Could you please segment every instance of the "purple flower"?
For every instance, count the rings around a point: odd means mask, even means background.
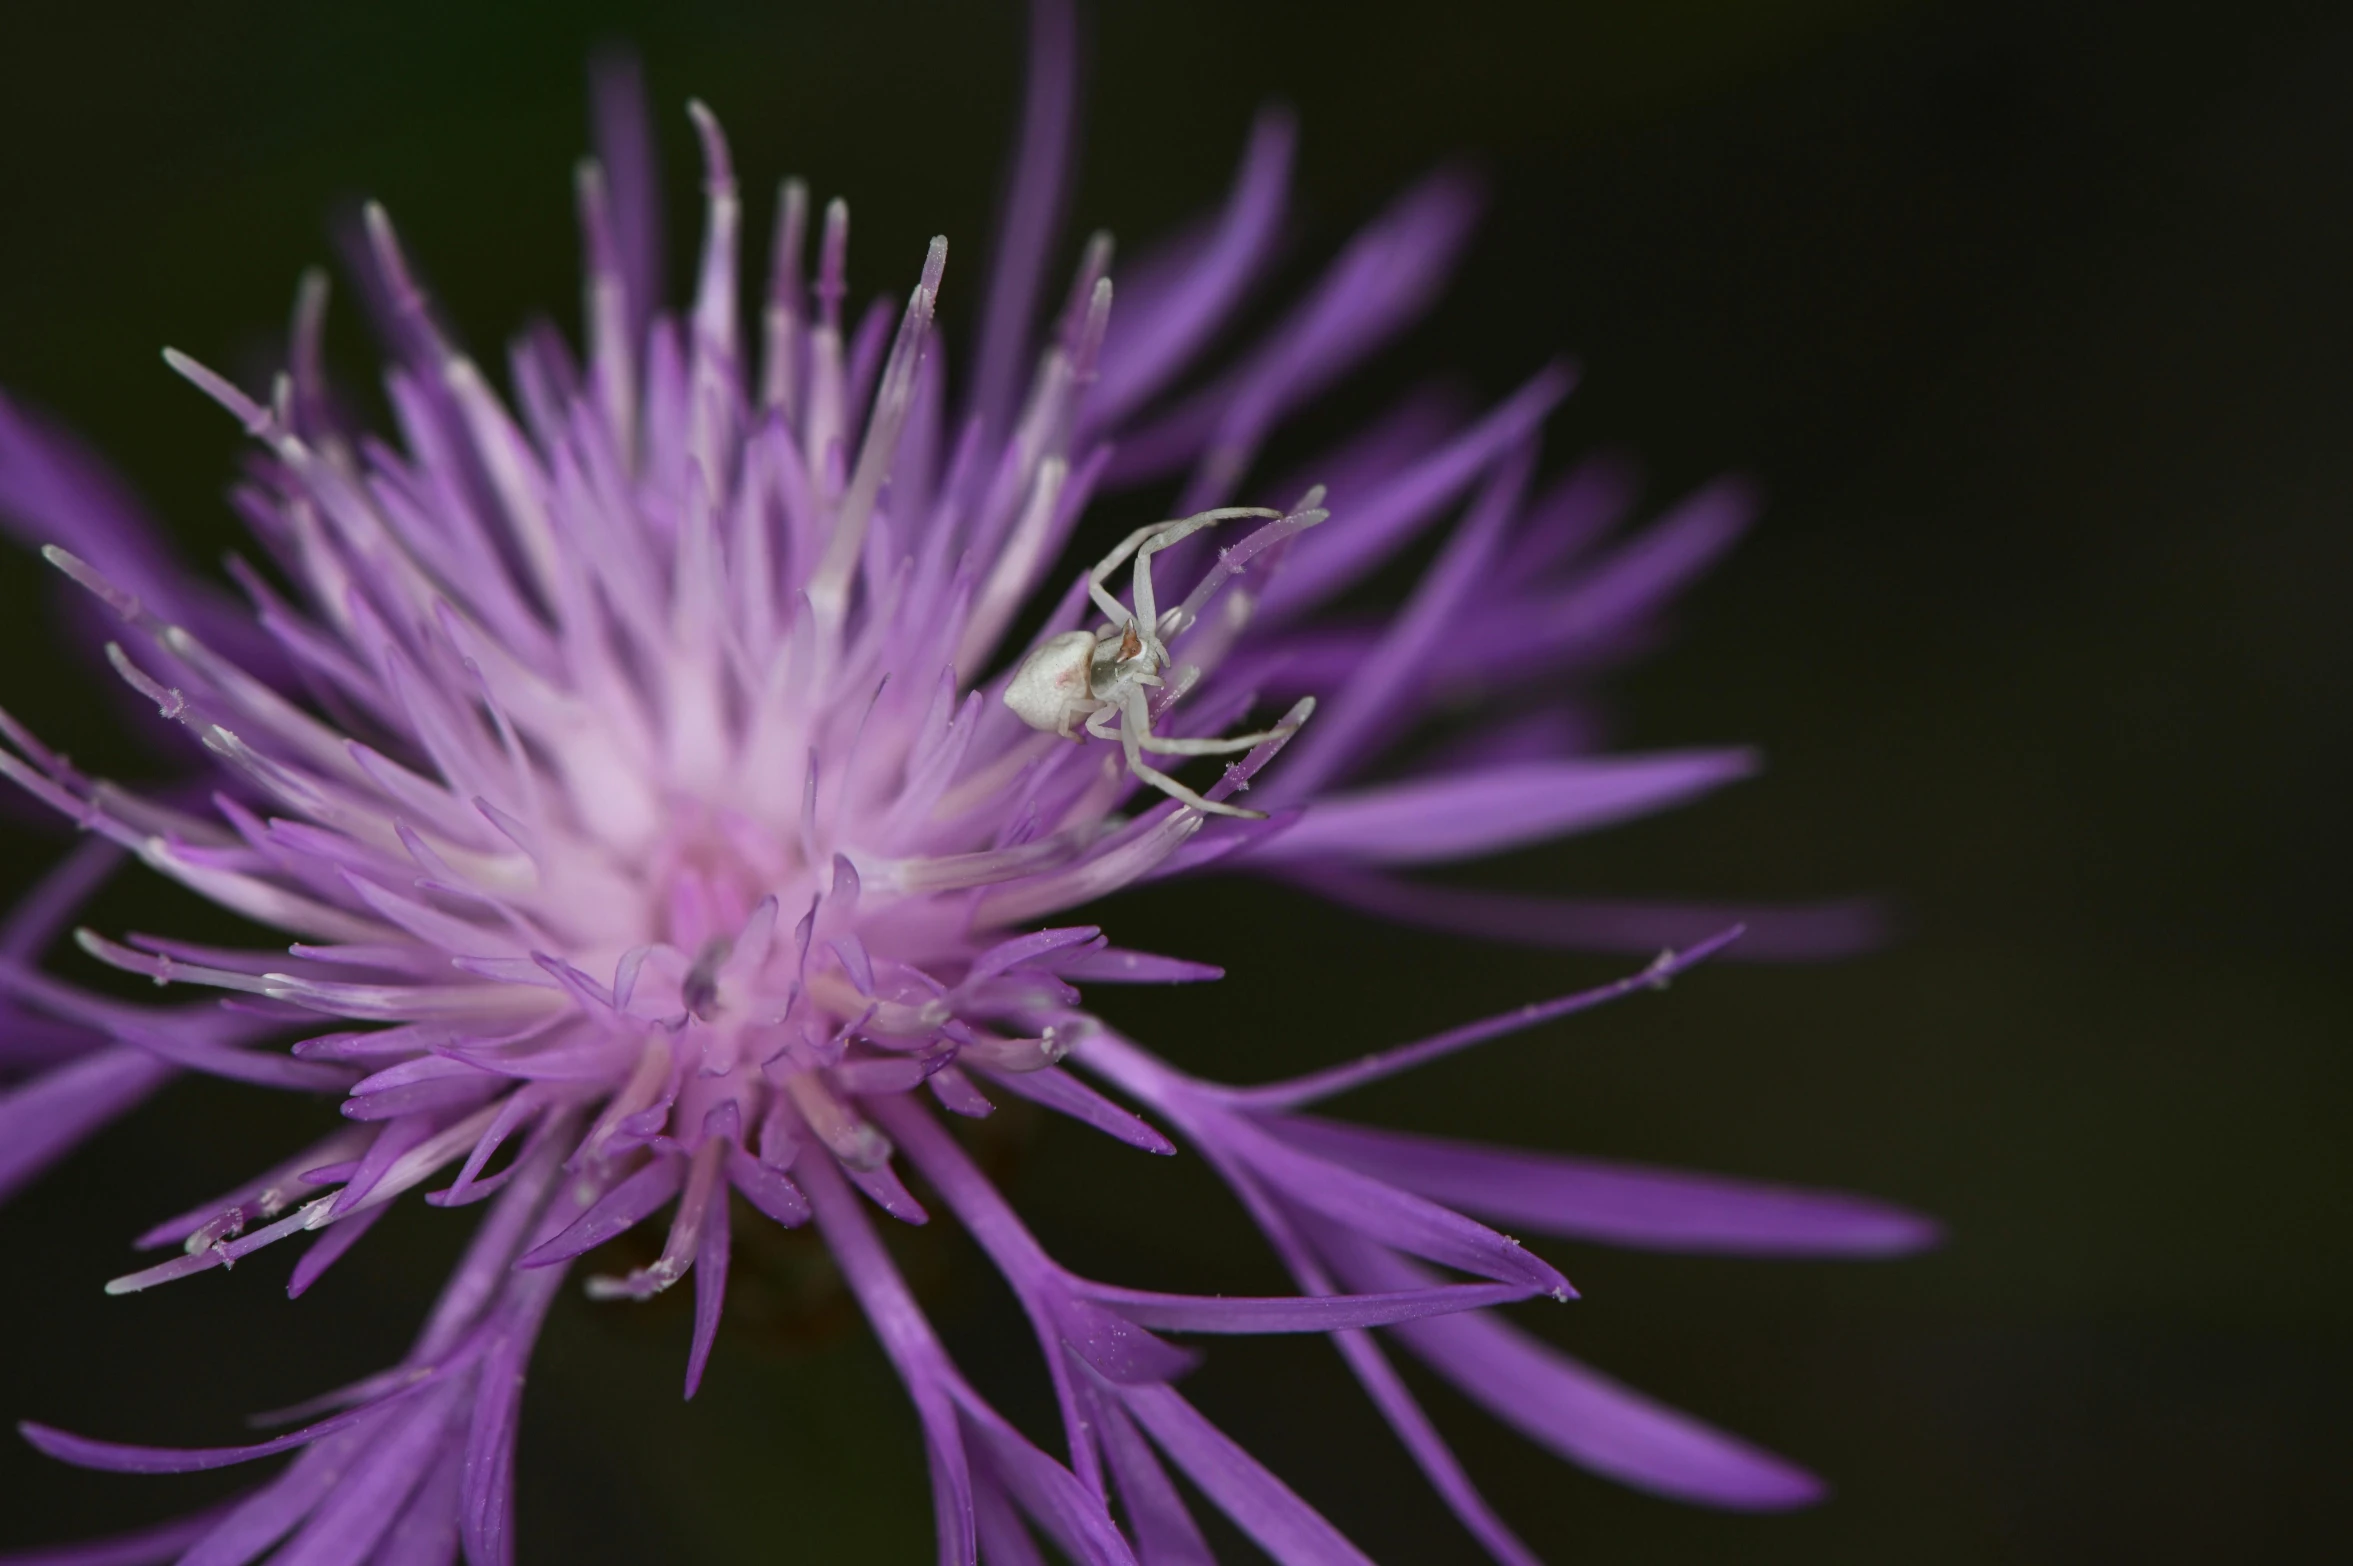
[[[534,1335],[574,1258],[667,1211],[659,1259],[587,1291],[638,1299],[693,1278],[687,1395],[704,1375],[726,1290],[731,1191],[779,1225],[815,1223],[911,1394],[927,1441],[943,1561],[1035,1559],[1033,1534],[1090,1563],[1205,1559],[1169,1464],[1285,1564],[1365,1558],[1175,1389],[1196,1355],[1161,1334],[1327,1333],[1446,1501],[1501,1561],[1532,1558],[1477,1495],[1370,1334],[1378,1328],[1540,1444],[1632,1485],[1720,1506],[1786,1507],[1819,1493],[1810,1476],[1580,1367],[1489,1308],[1572,1291],[1555,1269],[1489,1225],[1639,1246],[1789,1255],[1888,1255],[1928,1241],[1927,1223],[1868,1201],[1365,1130],[1304,1113],[1329,1094],[1673,977],[1728,943],[1700,911],[1503,901],[1396,876],[1664,808],[1748,771],[1742,750],[1599,757],[1562,682],[1642,645],[1662,605],[1742,527],[1746,497],[1721,485],[1615,542],[1627,486],[1603,466],[1530,494],[1538,427],[1570,379],[1554,367],[1477,419],[1418,400],[1290,488],[1255,476],[1267,433],[1412,318],[1442,279],[1471,215],[1461,181],[1432,179],[1370,225],[1270,333],[1213,376],[1198,371],[1270,258],[1291,150],[1287,121],[1261,119],[1223,213],[1112,288],[1109,241],[1093,241],[1043,338],[1033,327],[1071,139],[1070,17],[1044,4],[1004,246],[984,299],[975,372],[955,397],[934,328],[947,244],[935,239],[905,306],[845,323],[848,211],[783,186],[754,344],[741,320],[738,182],[717,121],[693,105],[706,170],[706,244],[689,310],[659,309],[650,141],[631,74],[600,78],[600,154],[578,184],[588,263],[585,356],[541,326],[514,345],[505,400],[437,323],[381,210],[367,213],[362,291],[390,342],[395,440],[352,425],[318,367],[324,284],[305,280],[287,369],[264,399],[169,353],[258,443],[237,498],[270,569],[236,568],[246,607],[181,572],[105,472],[56,430],[0,404],[0,512],[103,607],[113,669],[204,752],[205,784],[153,798],[85,777],[2,714],[0,771],[91,834],[0,929],[0,1192],[20,1184],[181,1068],[341,1097],[342,1129],[141,1237],[176,1254],[107,1287],[140,1291],[311,1234],[289,1288],[300,1295],[404,1193],[487,1211],[412,1350],[390,1370],[288,1413],[295,1431],[241,1448],[130,1447],[24,1425],[43,1451],[86,1466],[168,1473],[298,1453],[274,1478],[218,1510],[52,1561],[506,1562],[518,1402]],[[1289,1083],[1227,1088],[1181,1073],[1084,1010],[1082,986],[1217,978],[1055,918],[1122,886],[1217,866],[1291,879],[1360,906],[1543,942],[1671,950],[1626,980]],[[1025,1097],[1147,1151],[1206,1157],[1263,1229],[1302,1292],[1260,1299],[1156,1294],[1073,1275],[1045,1254],[939,1118],[987,1115],[999,1095]],[[1065,1421],[1063,1456],[1033,1447],[962,1379],[881,1245],[869,1207],[921,1224],[910,1167],[980,1241],[1035,1324]],[[283,953],[76,932],[99,961],[214,1000],[120,1002],[47,975],[37,955],[125,856],[295,940]],[[1183,521],[1145,530],[1061,595],[1027,644],[1008,642],[1101,487],[1184,474]],[[1352,622],[1327,606],[1461,506],[1436,562],[1393,618]],[[1388,759],[1435,706],[1509,673],[1512,713],[1410,771]],[[1854,915],[1832,908],[1770,930],[1784,952],[1840,945]],[[1159,766],[1231,754],[1197,789]]]

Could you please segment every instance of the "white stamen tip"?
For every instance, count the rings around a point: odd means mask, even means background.
[[[686,110],[701,142],[705,164],[707,193],[715,196],[733,191],[734,178],[729,150],[717,116],[699,99],[690,99]]]

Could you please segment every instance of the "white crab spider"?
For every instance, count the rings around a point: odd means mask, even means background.
[[[1170,662],[1165,639],[1182,631],[1190,620],[1181,608],[1158,612],[1149,558],[1161,550],[1223,520],[1247,517],[1278,519],[1282,513],[1262,508],[1222,508],[1138,528],[1091,570],[1089,592],[1108,622],[1101,631],[1073,631],[1049,638],[1027,655],[1003,694],[1003,703],[1032,728],[1077,741],[1080,722],[1088,735],[1121,743],[1129,772],[1197,811],[1260,820],[1266,813],[1207,799],[1146,762],[1143,753],[1195,756],[1243,752],[1276,736],[1277,729],[1219,739],[1173,739],[1152,733],[1147,688],[1163,686],[1161,672]],[[1132,555],[1134,560],[1133,613],[1105,587],[1106,578]]]

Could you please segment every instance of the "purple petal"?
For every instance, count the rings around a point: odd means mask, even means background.
[[[460,1548],[459,1507],[464,1451],[462,1444],[446,1443],[441,1460],[412,1498],[369,1566],[449,1566],[458,1559]]]
[[[1348,1332],[1335,1335],[1335,1345],[1365,1391],[1445,1504],[1502,1566],[1541,1566],[1539,1560],[1489,1506],[1370,1332]]]
[[[725,1166],[730,1182],[764,1215],[788,1229],[806,1223],[810,1215],[806,1198],[784,1173],[754,1159],[732,1146],[725,1156]]]
[[[973,1476],[976,1529],[980,1561],[986,1566],[1046,1566],[1046,1562],[1009,1495],[990,1470],[977,1468]]]
[[[1516,709],[1498,720],[1468,731],[1433,751],[1426,767],[1431,772],[1475,771],[1501,765],[1561,759],[1588,754],[1603,747],[1606,729],[1594,702],[1572,698]]]
[[[348,1561],[363,1560],[392,1525],[410,1497],[441,1456],[455,1406],[455,1388],[443,1387],[404,1410],[402,1417],[372,1439],[364,1457],[340,1486],[313,1512],[297,1536],[274,1556],[272,1566],[339,1566]]]
[[[1667,808],[1755,771],[1756,757],[1745,750],[1673,752],[1531,764],[1368,787],[1316,800],[1289,830],[1247,851],[1253,863],[1287,864],[1331,858],[1372,864],[1415,864],[1467,858],[1608,824]]]
[[[1597,952],[1635,953],[1680,947],[1733,923],[1747,932],[1726,956],[1742,961],[1817,961],[1844,957],[1879,948],[1887,939],[1889,918],[1882,904],[1870,899],[1847,899],[1807,905],[1760,906],[1551,898],[1408,881],[1369,870],[1321,865],[1285,868],[1283,877],[1333,900],[1405,924],[1527,946]]]
[[[68,433],[0,395],[0,526],[31,548],[57,544],[89,564],[165,622],[179,624],[250,669],[267,674],[283,669],[284,661],[254,623],[206,585],[177,566],[167,540],[119,477]]]
[[[926,1081],[936,1100],[949,1111],[968,1118],[985,1118],[994,1113],[995,1105],[973,1085],[968,1077],[957,1066],[949,1065],[932,1074]]]
[[[1417,385],[1374,419],[1350,431],[1337,442],[1288,469],[1284,480],[1270,486],[1271,494],[1297,494],[1319,484],[1354,506],[1362,503],[1395,476],[1406,471],[1470,425],[1478,407],[1459,385],[1445,379]]]
[[[1472,595],[1483,589],[1530,473],[1534,452],[1529,445],[1497,465],[1470,511],[1379,642],[1358,665],[1345,685],[1328,701],[1255,802],[1268,810],[1310,799],[1327,783],[1347,773],[1384,743],[1394,743],[1418,707],[1432,647],[1444,638]]]
[[[1098,1435],[1143,1566],[1216,1566],[1215,1558],[1176,1488],[1159,1461],[1116,1400],[1106,1396],[1095,1398]]]
[[[391,1208],[392,1204],[386,1203],[362,1211],[328,1227],[305,1252],[294,1268],[287,1288],[288,1298],[299,1298]]]
[[[1040,931],[1002,942],[987,949],[974,958],[967,975],[967,983],[1004,972],[1024,963],[1039,962],[1050,954],[1091,940],[1100,932],[1096,926],[1070,926]],[[1051,970],[1056,966],[1051,963],[1040,963]]]
[[[659,1156],[603,1196],[596,1205],[555,1236],[528,1252],[516,1265],[527,1269],[569,1260],[625,1232],[675,1197],[684,1178],[685,1159]]]
[[[152,1473],[185,1473],[235,1465],[300,1448],[369,1418],[439,1382],[447,1371],[433,1371],[410,1385],[374,1403],[352,1409],[271,1440],[240,1447],[180,1448],[143,1446],[94,1440],[31,1421],[19,1422],[19,1434],[44,1454],[81,1467],[119,1472]]]
[[[731,1229],[728,1204],[723,1190],[709,1203],[695,1260],[695,1299],[694,1322],[684,1394],[688,1400],[694,1397],[707,1364],[723,1308],[728,1267]]]
[[[1533,1557],[1487,1505],[1366,1331],[1343,1331],[1333,1334],[1334,1341],[1368,1393],[1447,1504],[1504,1566],[1534,1566]],[[1313,1253],[1291,1216],[1261,1185],[1256,1176],[1225,1155],[1213,1139],[1203,1147],[1301,1288],[1318,1296],[1340,1292],[1324,1262]],[[1147,1081],[1158,1068],[1123,1041],[1108,1050],[1100,1040],[1090,1048],[1126,1068],[1143,1067]]]
[[[906,1188],[890,1165],[886,1163],[870,1168],[842,1167],[853,1184],[880,1208],[902,1222],[917,1226],[929,1223],[928,1213]]]
[[[236,1048],[157,1027],[123,1031],[121,1039],[169,1063],[202,1073],[263,1086],[315,1092],[341,1091],[352,1084],[354,1073],[337,1064],[321,1061],[304,1061],[273,1052],[265,1053]]]
[[[1022,1509],[1072,1559],[1086,1566],[1135,1566],[1135,1557],[1102,1505],[1065,1467],[1046,1456],[960,1384],[955,1390],[958,1410],[993,1474]]]
[[[1186,1111],[1186,1132],[1248,1203],[1254,1186],[1279,1195],[1288,1205],[1356,1233],[1380,1235],[1382,1241],[1441,1265],[1565,1300],[1578,1297],[1565,1277],[1504,1234],[1359,1172],[1288,1147],[1250,1117],[1202,1103]],[[1254,1217],[1266,1231],[1288,1226],[1284,1213],[1270,1204],[1254,1204]],[[1088,1061],[1102,1069],[1112,1061],[1096,1055]]]
[[[104,1539],[34,1549],[0,1556],[0,1566],[157,1566],[180,1559],[187,1549],[221,1521],[224,1509],[218,1507],[198,1515],[171,1520],[150,1527]]]
[[[344,1188],[335,1195],[329,1213],[337,1218],[349,1213],[377,1187],[403,1155],[427,1140],[437,1128],[424,1116],[388,1118],[370,1142],[355,1168],[344,1177]],[[348,1112],[351,1100],[342,1107]]]
[[[1032,0],[1027,85],[1020,138],[1013,155],[1009,189],[991,267],[971,409],[987,429],[1000,432],[1010,420],[1019,377],[1032,346],[1030,330],[1047,251],[1060,215],[1071,157],[1077,92],[1075,25],[1069,0]]]
[[[84,1057],[103,1042],[103,1038],[82,1025],[43,1017],[0,1002],[0,1074],[28,1075]]]
[[[390,1120],[402,1117],[438,1116],[441,1111],[467,1109],[511,1085],[499,1077],[483,1072],[468,1076],[451,1076],[388,1089],[374,1094],[345,1098],[338,1111],[348,1119],[365,1122]]]
[[[107,1045],[0,1094],[0,1199],[4,1199],[96,1130],[137,1104],[175,1074],[173,1068],[144,1051],[125,1045]]]
[[[1513,1227],[1545,1234],[1655,1250],[1777,1256],[1883,1256],[1903,1254],[1938,1242],[1938,1224],[1885,1203],[1850,1195],[1584,1158],[1530,1152],[1349,1125],[1302,1115],[1272,1122],[1283,1140],[1439,1202]]]
[[[975,1068],[1000,1088],[1068,1116],[1142,1150],[1165,1156],[1174,1156],[1177,1147],[1141,1117],[1123,1109],[1057,1066],[1026,1073],[1001,1073],[982,1067]]]
[[[1136,818],[1124,828],[1106,837],[1084,858],[1028,879],[1003,881],[975,906],[975,920],[981,923],[1015,923],[1099,899],[1146,876],[1177,851],[1201,828],[1203,817],[1170,801],[1167,806]],[[1218,788],[1231,792],[1228,782],[1246,763],[1229,767],[1226,775],[1204,797],[1219,799]]]
[[[662,263],[665,238],[659,182],[660,159],[648,111],[641,69],[634,55],[617,49],[600,57],[592,67],[594,141],[609,198],[610,219],[633,328],[641,334],[647,317],[660,307],[664,292]]]
[[[1334,520],[1299,542],[1265,593],[1261,611],[1269,617],[1289,617],[1328,599],[1367,574],[1412,539],[1497,460],[1529,438],[1573,384],[1572,374],[1556,365],[1541,372],[1487,416],[1401,471],[1385,475],[1358,495],[1335,487],[1330,500]]]
[[[1283,833],[1305,813],[1301,809],[1275,810],[1264,820],[1221,818],[1212,821],[1199,834],[1142,878],[1146,882],[1198,873],[1242,851],[1257,840]],[[1212,971],[1210,976],[1223,978],[1223,969]]]
[[[1290,1148],[1267,1131],[1240,1116],[1222,1116],[1193,1130],[1197,1140],[1214,1140],[1223,1155],[1243,1161],[1254,1175],[1288,1202],[1353,1232],[1378,1236],[1382,1242],[1440,1264],[1565,1300],[1575,1293],[1559,1273],[1506,1236],[1436,1204],[1358,1172]]]
[[[1281,1566],[1373,1566],[1372,1562],[1305,1502],[1176,1393],[1164,1386],[1120,1388],[1120,1402],[1182,1472]]]
[[[1079,982],[1153,984],[1207,982],[1224,978],[1224,968],[1155,954],[1108,947],[1100,948],[1068,960],[1042,964],[1061,977]]]
[[[470,1566],[510,1566],[512,1554],[513,1473],[524,1373],[540,1326],[565,1274],[548,1270],[513,1282],[502,1301],[504,1321],[483,1356],[466,1429],[459,1503],[461,1540]],[[556,1213],[540,1213],[541,1232],[559,1222],[571,1198],[567,1196],[555,1203]]]
[[[914,1403],[924,1434],[933,1493],[940,1560],[947,1566],[971,1561],[975,1554],[972,1482],[943,1351],[868,1219],[831,1159],[811,1158],[804,1179],[820,1232]]]
[[[374,1427],[362,1426],[334,1435],[304,1451],[274,1480],[233,1508],[177,1566],[246,1566],[294,1528],[364,1454],[375,1433]]]
[[[254,1214],[264,1193],[276,1189],[279,1205],[288,1200],[299,1202],[333,1181],[311,1178],[311,1172],[346,1162],[364,1148],[369,1134],[361,1128],[348,1127],[226,1193],[207,1200],[150,1228],[132,1242],[141,1250],[182,1243],[199,1228],[217,1219],[231,1208],[244,1207]]]
[[[1418,313],[1452,265],[1478,205],[1468,180],[1442,173],[1407,192],[1356,236],[1310,292],[1248,360],[1150,427],[1124,439],[1113,472],[1125,482],[1155,476],[1198,456],[1195,473],[1175,511],[1180,514],[1219,504],[1247,468],[1266,432],[1285,414],[1385,341]]]
[[[513,1296],[516,1253],[534,1236],[559,1232],[577,1206],[578,1187],[559,1202],[547,1202],[548,1191],[563,1181],[564,1125],[560,1120],[540,1127],[516,1159],[512,1178],[480,1222],[459,1261],[450,1274],[411,1355],[415,1359],[437,1358],[450,1351],[502,1295]],[[544,1274],[551,1296],[561,1274]]]
[[[1777,1510],[1812,1504],[1826,1493],[1822,1483],[1796,1466],[1632,1391],[1491,1314],[1483,1312],[1423,1320],[1391,1328],[1403,1342],[1466,1395],[1538,1443],[1566,1459],[1630,1486],[1682,1500],[1743,1510]],[[1402,1288],[1429,1281],[1427,1271],[1351,1236],[1323,1235],[1343,1276],[1358,1288]]]
[[[88,837],[52,865],[0,923],[0,957],[21,965],[33,962],[71,919],[74,913],[126,859],[122,847],[102,837]]]
[[[525,1337],[508,1337],[497,1342],[485,1357],[466,1434],[459,1504],[461,1541],[470,1566],[507,1566],[512,1557],[513,1470],[520,1398],[530,1345]]]
[[[1679,503],[1673,510],[1597,564],[1550,612],[1557,624],[1587,629],[1621,623],[1651,614],[1710,565],[1743,533],[1758,509],[1758,498],[1749,483],[1733,477],[1712,483]]]
[[[1051,1299],[1050,1308],[1064,1344],[1105,1379],[1122,1384],[1170,1381],[1180,1378],[1198,1364],[1198,1355],[1165,1342],[1124,1315],[1082,1299],[1066,1296]]]
[[[426,1202],[439,1206],[462,1206],[486,1198],[504,1186],[524,1162],[520,1158],[498,1174],[480,1179],[480,1172],[515,1130],[548,1108],[551,1100],[538,1088],[526,1088],[513,1094],[501,1107],[496,1118],[476,1142],[449,1188],[426,1194]]]
[[[1397,1322],[1528,1299],[1535,1291],[1523,1285],[1506,1283],[1452,1284],[1429,1289],[1367,1295],[1205,1296],[1160,1293],[1089,1283],[1080,1285],[1088,1296],[1141,1326],[1170,1331],[1222,1334],[1319,1333],[1392,1325]]]
[[[1535,505],[1502,567],[1507,580],[1519,581],[1537,578],[1579,558],[1585,550],[1615,527],[1632,506],[1639,483],[1634,463],[1607,451],[1587,458],[1548,488]]]
[[[1141,405],[1202,352],[1242,296],[1268,253],[1284,203],[1296,133],[1292,118],[1278,109],[1258,115],[1218,227],[1190,252],[1165,288],[1125,285],[1102,350],[1098,380],[1086,407],[1089,426],[1107,428]]]
[[[1074,1297],[1067,1276],[1051,1262],[998,1191],[936,1119],[911,1101],[900,1100],[871,1107],[917,1169],[924,1173],[1013,1289],[1036,1331],[1071,1447],[1073,1464],[1091,1492],[1101,1488],[1098,1456],[1086,1434],[1091,1420],[1091,1395],[1078,1373],[1081,1358],[1101,1374],[1124,1380],[1155,1374],[1181,1375],[1192,1367],[1192,1357]]]
[[[1372,1053],[1352,1062],[1301,1077],[1257,1087],[1221,1090],[1228,1102],[1255,1108],[1290,1108],[1405,1072],[1466,1048],[1630,995],[1640,989],[1662,989],[1675,977],[1733,943],[1742,932],[1736,925],[1679,953],[1666,951],[1641,971],[1596,988],[1529,1005],[1447,1031],[1418,1042]]]

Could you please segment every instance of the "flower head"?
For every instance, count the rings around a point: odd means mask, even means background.
[[[1643,1245],[1871,1254],[1921,1243],[1923,1224],[1873,1204],[1374,1133],[1300,1113],[1313,1100],[1505,1030],[1668,979],[1728,938],[1689,944],[1615,986],[1290,1084],[1228,1089],[1182,1074],[1086,1011],[1085,987],[1217,977],[1057,918],[1124,885],[1220,866],[1291,877],[1369,906],[1401,895],[1394,868],[1458,859],[1660,808],[1745,772],[1746,752],[1586,755],[1566,708],[1540,703],[1411,774],[1363,780],[1438,701],[1468,684],[1566,674],[1623,650],[1744,520],[1737,488],[1711,489],[1626,543],[1603,542],[1625,496],[1605,469],[1530,496],[1536,429],[1569,380],[1550,368],[1485,417],[1458,423],[1415,406],[1271,506],[1240,506],[1266,433],[1413,315],[1442,275],[1469,218],[1464,188],[1439,177],[1372,224],[1267,339],[1182,392],[1269,255],[1291,150],[1287,121],[1262,119],[1219,219],[1115,295],[1109,242],[1092,241],[1042,338],[1031,326],[1069,139],[1068,17],[1046,4],[1015,192],[969,385],[955,394],[935,332],[948,246],[935,239],[902,306],[846,321],[849,212],[782,186],[767,279],[745,329],[738,179],[717,120],[697,104],[707,226],[691,303],[673,315],[655,298],[643,116],[623,77],[604,82],[604,153],[578,179],[587,262],[585,352],[540,328],[515,344],[506,398],[439,326],[381,209],[367,211],[362,289],[390,343],[391,440],[349,423],[318,367],[324,284],[305,280],[287,370],[263,398],[175,352],[171,365],[230,412],[259,447],[236,497],[270,565],[238,570],[245,610],[177,572],[75,447],[0,407],[0,507],[113,616],[112,667],[203,749],[208,780],[186,796],[147,797],[85,777],[2,714],[0,771],[93,834],[0,932],[17,1085],[0,1099],[0,1188],[19,1182],[179,1068],[341,1096],[342,1129],[143,1237],[178,1253],[107,1287],[140,1291],[311,1234],[289,1288],[301,1294],[402,1194],[487,1210],[414,1348],[392,1369],[297,1412],[313,1422],[259,1445],[205,1450],[124,1447],[27,1425],[43,1450],[96,1466],[163,1472],[301,1454],[242,1501],[151,1535],[143,1559],[337,1561],[506,1560],[518,1392],[536,1329],[574,1259],[642,1222],[667,1225],[656,1261],[586,1285],[600,1299],[695,1287],[687,1394],[704,1375],[726,1290],[732,1191],[779,1225],[815,1224],[913,1396],[930,1454],[943,1560],[1020,1559],[1030,1529],[1082,1561],[1199,1559],[1202,1547],[1164,1460],[1284,1562],[1362,1559],[1351,1544],[1191,1407],[1173,1385],[1194,1358],[1160,1333],[1323,1332],[1335,1341],[1440,1491],[1501,1560],[1529,1558],[1440,1444],[1367,1330],[1383,1327],[1478,1399],[1562,1454],[1647,1488],[1726,1505],[1790,1505],[1814,1493],[1805,1474],[1587,1373],[1482,1308],[1571,1290],[1554,1268],[1476,1218]],[[1303,1292],[1254,1300],[1150,1293],[1078,1277],[1046,1256],[938,1117],[987,1115],[999,1095],[1024,1097],[1148,1151],[1209,1158],[1263,1228]],[[1037,1328],[1066,1420],[1067,1452],[1050,1458],[989,1409],[954,1368],[878,1240],[870,1210],[924,1223],[901,1169],[917,1170],[1003,1271]],[[95,881],[125,855],[294,940],[282,953],[78,932],[100,962],[216,999],[136,1005],[70,986],[32,961]],[[1183,470],[1182,517],[1141,531],[1064,589],[1050,578],[1098,489]],[[1322,614],[1334,597],[1467,500],[1433,567],[1394,619],[1361,625]],[[1554,908],[1608,945],[1649,940],[1658,914]],[[1163,769],[1227,758],[1193,783]]]

